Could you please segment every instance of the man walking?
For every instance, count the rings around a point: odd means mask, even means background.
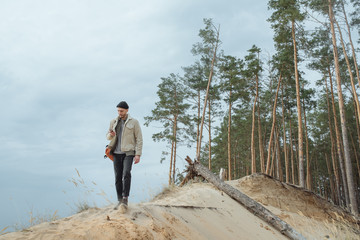
[[[130,116],[128,113],[129,106],[125,101],[121,101],[117,106],[118,115],[115,119],[111,120],[109,130],[107,134],[107,139],[112,141],[108,145],[114,157],[114,161],[115,183],[118,201],[118,203],[114,209],[116,210],[120,205],[127,207],[130,190],[131,180],[131,170],[133,161],[136,164],[140,162],[140,157],[142,153],[142,148],[143,142],[141,129],[138,121]]]

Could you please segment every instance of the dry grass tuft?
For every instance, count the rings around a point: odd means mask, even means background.
[[[33,226],[46,222],[51,222],[59,219],[58,212],[57,210],[52,213],[34,213],[34,211],[32,210],[28,212],[29,214],[29,218],[27,222],[28,223],[22,224],[24,223],[18,223],[14,225],[14,229],[17,231],[22,231],[27,229]],[[2,230],[2,231],[6,229],[6,228]]]
[[[87,210],[93,208],[97,208],[96,203],[90,204],[88,198],[93,194],[95,194],[102,197],[107,203],[112,204],[112,202],[107,196],[103,189],[97,190],[99,189],[96,189],[97,185],[96,182],[92,181],[91,180],[91,184],[88,184],[82,177],[78,169],[75,168],[76,174],[77,176],[67,180],[74,185],[74,187],[77,188],[82,194],[82,199],[78,201],[79,202],[72,204],[75,206],[75,210],[71,205],[67,204],[75,211],[73,212],[79,213]]]
[[[8,226],[6,227],[1,230],[0,231],[0,236],[5,234],[9,232],[6,232],[6,229],[10,228]]]
[[[102,197],[110,204],[112,203],[107,196],[103,189],[99,190],[94,188],[98,185],[93,181],[91,181],[91,184],[86,183],[86,182],[82,177],[78,169],[75,168],[76,173],[75,177],[68,179],[68,182],[72,183],[79,191],[83,197],[79,201],[72,204],[66,203],[75,213],[79,213],[85,211],[89,209],[96,208],[95,202],[91,205],[87,199],[91,194],[95,194]],[[33,226],[46,222],[51,222],[60,219],[59,215],[57,210],[53,212],[47,213],[42,213],[36,212],[36,214],[32,208],[28,213],[29,218],[24,222],[19,222],[11,226],[8,226],[0,230],[0,235],[3,235],[9,233],[9,228],[17,231],[27,231],[27,229]],[[67,191],[63,191],[65,195]]]
[[[94,208],[92,207],[86,202],[80,202],[75,204],[77,213],[80,213],[89,209]]]

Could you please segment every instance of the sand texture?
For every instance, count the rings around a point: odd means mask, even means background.
[[[19,239],[54,240],[67,239],[80,240],[101,239],[105,240],[132,239],[250,239],[287,239],[286,237],[262,220],[252,214],[237,202],[208,183],[192,183],[181,188],[175,187],[161,194],[151,202],[139,204],[130,204],[126,214],[118,210],[113,210],[114,205],[99,209],[94,208],[72,216],[48,223],[43,223],[19,232],[8,233],[0,236],[0,240]],[[293,227],[308,239],[360,239],[359,221],[339,208],[312,193],[291,185],[285,184],[261,174],[256,174],[241,179],[228,182],[232,186],[237,188],[263,205]]]

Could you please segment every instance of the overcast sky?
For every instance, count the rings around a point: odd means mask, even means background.
[[[119,101],[126,100],[130,107],[130,114],[143,124],[145,116],[149,115],[157,100],[156,90],[161,77],[166,77],[171,73],[181,73],[181,67],[191,65],[195,60],[190,51],[193,44],[199,41],[198,32],[203,26],[203,18],[213,18],[214,24],[221,24],[222,49],[228,54],[243,57],[254,43],[265,52],[273,49],[272,32],[266,20],[270,14],[267,10],[267,0],[245,0],[239,1],[191,0],[135,0],[131,1],[115,0],[10,0],[0,0],[0,105],[1,113],[0,136],[0,191],[0,228],[26,222],[31,210],[36,214],[50,214],[58,210],[58,214],[63,217],[72,213],[71,206],[84,199],[101,206],[107,203],[97,193],[103,190],[111,201],[115,201],[114,175],[111,161],[103,159],[104,147],[108,143],[105,136],[110,120],[117,115],[116,106]],[[154,125],[149,127],[143,126],[144,148],[140,164],[133,166],[133,178],[130,202],[146,201],[159,191],[168,181],[168,160],[160,164],[161,153],[165,144],[152,142],[151,135],[160,129]],[[86,195],[83,189],[74,187],[68,180],[77,177],[76,168],[94,193]],[[179,166],[183,165],[185,154],[194,155],[196,150],[188,149],[179,154]]]

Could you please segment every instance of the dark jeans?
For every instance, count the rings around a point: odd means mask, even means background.
[[[124,154],[114,154],[114,161],[115,183],[117,194],[118,201],[124,197],[128,197],[129,196],[131,181],[131,170],[134,156],[132,155],[127,156]]]

